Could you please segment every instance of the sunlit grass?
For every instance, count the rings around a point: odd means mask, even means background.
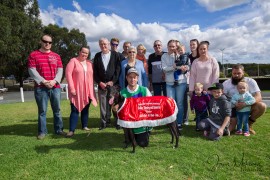
[[[90,107],[89,121],[90,133],[81,130],[79,123],[74,136],[70,139],[53,135],[52,112],[48,107],[48,125],[49,135],[43,140],[36,140],[37,130],[37,108],[35,102],[32,102],[7,104],[0,105],[0,179],[269,179],[270,175],[270,145],[269,141],[270,133],[270,121],[269,108],[265,115],[257,121],[254,127],[258,135],[247,137],[233,135],[229,137],[224,137],[218,142],[211,142],[202,137],[201,132],[195,132],[195,128],[192,115],[190,118],[190,125],[184,127],[183,135],[180,139],[180,147],[177,149],[173,149],[170,143],[170,136],[167,127],[159,127],[154,129],[150,137],[150,145],[146,148],[137,147],[135,154],[130,153],[132,148],[123,149],[123,131],[111,127],[101,131],[98,130],[99,122],[99,108]],[[62,101],[61,105],[65,131],[68,131],[68,119],[70,111],[69,101]]]

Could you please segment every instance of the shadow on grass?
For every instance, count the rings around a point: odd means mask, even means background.
[[[90,135],[88,131],[82,131],[80,121],[77,125],[77,128],[73,137],[69,139],[59,135],[54,134],[53,118],[47,118],[47,124],[48,134],[45,139],[40,141],[36,140],[37,133],[38,123],[36,119],[25,119],[16,124],[8,125],[4,126],[0,126],[0,135],[5,135],[17,137],[20,136],[28,137],[29,141],[33,141],[40,142],[40,145],[35,145],[35,150],[39,153],[48,153],[54,149],[65,149],[78,150],[101,151],[126,151],[121,147],[125,147],[123,143],[124,139],[123,130],[116,130],[113,126],[109,127],[104,130],[100,131],[97,129],[99,126],[99,118],[89,118]],[[64,131],[68,133],[69,122],[69,118],[63,118],[64,126],[65,127]],[[126,152],[130,151],[129,147]]]
[[[198,138],[202,138],[204,139],[203,135],[202,137],[203,132],[201,131],[197,131],[195,130],[196,128],[195,124],[193,125],[184,126],[182,131],[181,132],[182,136],[188,137],[191,138],[196,138],[200,137]]]
[[[25,120],[20,120],[20,122],[16,124],[3,126],[0,126],[0,135],[8,135],[27,136],[36,136],[38,132],[38,120],[36,119],[23,119]],[[99,126],[99,118],[89,118],[89,121],[88,126],[91,128],[98,128]],[[47,126],[48,134],[54,134],[53,118],[47,118]],[[68,131],[69,129],[69,117],[63,117],[64,131]],[[80,119],[77,125],[77,129],[82,129],[81,124]]]
[[[124,138],[123,134],[116,132],[106,132],[106,130],[111,131],[111,127],[106,129],[98,132],[91,132],[88,137],[88,133],[78,134],[77,135],[75,131],[75,135],[71,138],[66,140],[69,140],[67,141],[73,140],[73,142],[67,144],[47,145],[41,145],[34,147],[38,154],[39,153],[50,153],[50,151],[57,149],[64,149],[77,150],[98,151],[129,151],[129,147],[127,150],[122,149],[122,147],[124,147],[123,143]]]

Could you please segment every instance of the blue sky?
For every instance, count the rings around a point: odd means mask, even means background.
[[[166,1],[162,0],[152,0],[154,1],[141,0],[134,1],[126,0],[38,0],[41,12],[41,18],[44,25],[51,23],[66,27],[70,29],[76,28],[85,33],[89,44],[93,52],[100,51],[97,42],[99,38],[104,37],[110,38],[117,37],[124,41],[130,41],[135,45],[141,43],[145,45],[149,54],[153,51],[152,44],[154,40],[158,39],[162,40],[164,50],[166,50],[166,44],[169,39],[177,39],[187,46],[188,51],[188,43],[190,39],[197,38],[200,40],[209,40],[211,44],[210,49],[211,54],[219,61],[221,57],[221,49],[225,48],[224,53],[224,61],[235,63],[236,62],[251,62],[258,61],[261,63],[270,63],[268,59],[270,50],[269,42],[267,40],[270,34],[268,30],[270,26],[270,3],[263,0],[170,0]],[[120,52],[123,49],[119,47]]]

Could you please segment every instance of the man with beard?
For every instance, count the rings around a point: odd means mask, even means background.
[[[249,118],[249,123],[250,133],[252,134],[256,134],[256,133],[252,127],[253,123],[261,116],[263,115],[267,108],[266,104],[262,102],[262,99],[261,92],[256,81],[253,79],[248,77],[244,77],[244,69],[243,65],[237,64],[232,67],[232,77],[224,82],[223,83],[224,89],[224,93],[230,98],[235,94],[237,93],[237,84],[242,80],[243,80],[247,83],[249,87],[249,91],[255,99],[257,101],[251,107],[251,114]],[[241,109],[248,105],[242,102],[238,102],[232,110],[232,112],[229,130],[231,131],[234,130],[237,122],[236,117],[236,109]]]

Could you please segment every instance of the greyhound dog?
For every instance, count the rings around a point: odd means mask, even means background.
[[[115,115],[118,115],[119,111],[123,105],[124,101],[125,101],[125,97],[122,96],[119,91],[120,91],[120,88],[116,86],[109,86],[111,87],[107,87],[110,96],[109,100],[109,104],[112,105],[112,110]],[[133,128],[125,127],[123,127],[125,139],[125,144],[124,148],[127,148],[129,143],[131,142],[133,148],[132,153],[135,153],[135,148],[137,144],[143,147],[147,146],[148,144],[148,142],[141,145],[140,143],[136,142],[135,136],[133,132]],[[174,121],[167,124],[165,124],[169,127],[171,135],[171,142],[169,143],[173,144],[174,142],[174,137],[176,141],[174,146],[172,147],[177,148],[179,144],[179,136],[181,135],[178,129],[176,120],[174,120]],[[164,98],[169,98],[167,97],[161,97]],[[118,125],[119,123],[119,118],[118,120]]]

